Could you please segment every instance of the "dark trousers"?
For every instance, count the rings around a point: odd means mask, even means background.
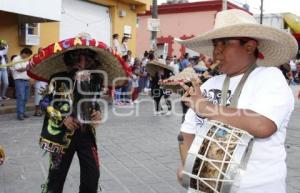
[[[160,101],[163,96],[164,96],[168,110],[168,111],[172,110],[172,105],[170,99],[169,101],[169,96],[171,95],[164,93],[166,92],[162,89],[153,89],[152,92],[152,96],[154,100],[155,104],[155,109],[157,112],[161,110]]]
[[[47,185],[46,186],[47,191],[42,191],[49,193],[62,193],[65,180],[75,152],[76,152],[79,159],[80,167],[80,182],[79,193],[96,193],[98,189],[98,181],[100,176],[98,155],[97,148],[94,135],[90,132],[84,132],[77,130],[74,135],[71,142],[69,147],[64,154],[50,154],[50,165]]]

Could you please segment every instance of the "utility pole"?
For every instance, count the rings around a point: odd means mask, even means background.
[[[227,0],[222,0],[222,10],[227,10]]]
[[[261,4],[260,9],[261,7],[260,18],[260,24],[263,24],[263,0],[261,0]]]
[[[157,38],[157,31],[152,31],[151,34],[151,46],[154,52],[156,50],[157,44],[156,40]],[[157,19],[158,17],[158,11],[157,0],[152,0],[152,18]]]

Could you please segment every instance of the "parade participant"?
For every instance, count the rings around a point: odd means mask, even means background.
[[[161,81],[170,77],[173,73],[173,68],[169,66],[153,60],[149,62],[146,66],[146,70],[150,75],[150,81],[151,95],[154,101],[155,106],[154,110],[155,108],[154,116],[160,115],[164,113],[162,110],[160,103],[161,98],[164,97],[167,107],[168,108],[166,113],[169,115],[171,114],[172,104],[171,106],[171,101],[169,100],[170,92],[164,89],[160,83]]]
[[[165,113],[170,116],[172,108],[172,104],[169,98],[171,94],[170,91],[169,91],[165,89],[160,85],[160,81],[161,81],[170,77],[171,75],[169,70],[164,69],[155,73],[155,75],[151,77],[150,88],[151,86],[151,96],[152,96],[155,103],[155,109],[154,116],[161,115]],[[167,111],[165,112],[163,110],[160,103],[162,97],[164,97],[166,105],[167,105]]]
[[[45,96],[41,102],[41,106],[46,109],[46,113],[40,140],[40,147],[50,153],[50,164],[47,182],[42,187],[42,193],[59,193],[63,192],[63,186],[75,152],[77,153],[80,164],[80,180],[79,193],[96,193],[98,190],[98,180],[100,175],[98,155],[96,141],[96,129],[101,119],[100,106],[98,102],[101,88],[107,84],[112,85],[114,78],[121,78],[130,75],[130,71],[126,63],[115,52],[111,52],[105,44],[89,38],[77,37],[52,44],[35,55],[30,62],[29,76],[39,80],[49,80],[49,84],[47,88],[44,92]],[[107,75],[98,72],[97,70],[104,70]]]
[[[195,79],[192,86],[182,85],[186,92],[181,100],[189,103],[190,108],[185,116],[185,120],[181,127],[182,147],[186,149],[191,145],[197,130],[201,130],[205,119],[218,121],[246,131],[254,136],[254,140],[251,153],[245,171],[240,177],[238,193],[252,193],[256,192],[273,193],[286,193],[286,153],[284,145],[287,125],[294,107],[294,97],[284,77],[278,68],[273,67],[287,62],[296,55],[298,48],[296,40],[287,32],[273,28],[260,25],[256,22],[255,18],[242,10],[233,9],[220,12],[216,15],[215,26],[212,30],[192,39],[179,41],[185,47],[213,57],[215,61],[220,61],[219,71],[223,74],[211,78],[200,87]],[[235,98],[239,99],[235,107],[228,107]],[[182,164],[178,171],[179,182],[182,179]]]

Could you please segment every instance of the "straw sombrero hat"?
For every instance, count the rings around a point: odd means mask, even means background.
[[[271,27],[265,26],[258,24],[254,17],[250,15],[245,11],[234,9],[218,12],[216,16],[214,28],[207,32],[193,38],[186,40],[175,39],[177,42],[190,49],[212,57],[213,49],[212,39],[231,37],[249,37],[257,40],[259,45],[258,44],[258,49],[261,57],[257,60],[257,64],[261,66],[277,66],[285,63],[296,56],[298,50],[298,46],[297,42],[293,36],[289,33],[282,30]]]
[[[88,48],[96,52],[99,56],[101,64],[97,70],[104,70],[107,74],[107,82],[110,87],[114,84],[114,80],[118,78],[124,78],[128,77],[131,73],[130,69],[123,59],[115,52],[102,42],[93,39],[81,37],[75,37],[57,42],[52,44],[45,48],[44,48],[32,57],[29,63],[29,71],[27,71],[28,75],[32,78],[38,80],[44,81],[48,81],[53,74],[67,70],[66,66],[63,61],[63,54],[68,51],[72,50]],[[115,86],[119,86],[125,83],[125,81],[118,81]]]
[[[176,75],[174,75],[168,78],[169,79],[161,80],[163,81],[159,84],[163,85],[164,88],[172,90],[174,92],[176,92],[181,89],[180,83],[187,83],[191,82],[192,77],[193,78],[197,79],[198,77],[198,75],[193,68],[194,67],[188,67]]]
[[[151,61],[147,63],[146,66],[146,70],[151,76],[155,76],[155,73],[159,71],[159,70],[163,70],[166,69],[172,72],[173,72],[173,67],[163,64],[157,61]]]

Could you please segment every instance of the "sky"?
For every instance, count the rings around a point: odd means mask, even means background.
[[[277,13],[290,12],[300,16],[300,0],[264,0],[264,13]],[[250,11],[256,14],[256,13],[260,13],[260,6],[261,0],[227,0],[237,4],[238,4],[242,6],[245,2],[246,3],[249,5],[250,5]],[[159,5],[160,4],[165,2],[168,0],[157,0]],[[189,2],[195,2],[200,1],[202,0],[189,0]]]

